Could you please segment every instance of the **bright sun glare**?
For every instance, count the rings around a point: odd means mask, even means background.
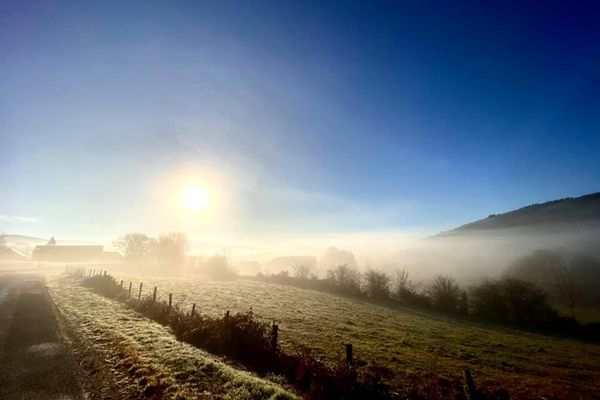
[[[208,196],[206,191],[202,187],[198,186],[194,186],[192,187],[188,187],[182,194],[182,203],[185,209],[189,211],[198,211],[205,208],[208,204]]]

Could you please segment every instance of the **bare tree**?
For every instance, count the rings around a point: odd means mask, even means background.
[[[327,278],[332,285],[341,291],[349,294],[356,295],[361,292],[360,283],[360,274],[354,267],[346,265],[340,265],[332,270],[328,270]]]
[[[152,252],[155,240],[145,234],[135,232],[124,235],[113,242],[114,246],[122,253],[126,260],[131,261],[141,261],[147,258]]]
[[[568,307],[572,318],[575,318],[575,307],[580,293],[579,288],[576,282],[571,269],[562,263],[561,265],[554,270],[554,279],[555,285],[559,299]]]
[[[179,232],[173,232],[161,235],[160,235],[156,244],[155,249],[157,260],[162,264],[180,267],[184,264],[186,251],[189,249],[189,244],[186,234]]]
[[[296,264],[292,266],[293,274],[294,272],[294,277],[298,279],[308,279],[310,275],[312,269],[310,265],[306,264]]]
[[[336,268],[339,266],[345,265],[352,268],[356,268],[357,264],[356,259],[353,253],[347,250],[341,249],[334,247],[329,247],[325,252],[318,262],[320,268],[327,269],[332,268]]]
[[[389,298],[390,291],[389,287],[391,278],[384,271],[370,269],[364,273],[365,287],[366,292],[369,297],[377,299],[385,299]]]
[[[460,300],[463,291],[457,283],[454,278],[444,275],[437,275],[434,279],[429,291],[433,305],[437,308],[449,312],[459,312]]]
[[[393,296],[404,303],[406,298],[415,293],[415,289],[414,284],[410,281],[409,276],[409,271],[402,269],[404,270],[396,270],[393,282]]]

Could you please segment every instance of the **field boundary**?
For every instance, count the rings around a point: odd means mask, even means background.
[[[215,354],[229,356],[256,373],[281,375],[297,390],[309,399],[328,398],[363,399],[391,399],[400,398],[398,394],[391,392],[389,386],[383,383],[382,378],[391,372],[386,367],[370,365],[354,357],[352,344],[345,344],[346,358],[331,366],[311,356],[308,351],[291,353],[287,353],[278,346],[279,329],[277,324],[268,324],[257,320],[251,312],[233,314],[228,311],[221,317],[211,317],[202,315],[193,304],[191,311],[185,311],[173,305],[173,295],[169,294],[169,301],[157,301],[158,288],[154,287],[150,296],[143,296],[143,281],[135,289],[131,280],[127,286],[124,280],[118,281],[105,271],[80,267],[67,267],[66,273],[79,279],[82,286],[87,287],[102,295],[119,301],[153,320],[171,328],[177,339]]]

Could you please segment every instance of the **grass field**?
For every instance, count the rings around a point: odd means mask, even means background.
[[[296,397],[286,391],[282,386],[229,366],[221,360],[201,350],[177,341],[168,328],[153,322],[120,304],[83,289],[71,278],[52,278],[49,282],[51,295],[67,325],[72,327],[88,346],[92,346],[99,358],[108,362],[112,373],[116,373],[118,386],[129,386],[127,392],[139,392],[133,398],[180,399],[292,399]]]
[[[593,323],[600,322],[600,308],[596,307],[578,307],[575,311],[575,318],[581,323]],[[557,309],[561,315],[566,316],[570,316],[570,310],[562,305],[558,305],[554,304],[553,307]]]
[[[469,367],[473,371],[477,384],[489,387],[504,387],[513,398],[600,398],[600,345],[538,335],[515,330],[472,324],[406,310],[394,310],[332,295],[280,285],[244,280],[221,282],[194,279],[144,278],[144,295],[149,294],[153,286],[158,286],[158,299],[166,299],[167,293],[173,293],[175,305],[188,308],[195,302],[199,311],[207,314],[218,315],[227,311],[245,311],[251,308],[260,317],[279,322],[282,345],[289,349],[310,348],[313,354],[334,363],[342,356],[344,343],[354,343],[356,357],[391,367],[395,375],[389,380],[398,391],[418,383],[437,382],[455,382],[461,379],[462,368]],[[141,279],[117,275],[117,279],[132,280],[135,295]]]

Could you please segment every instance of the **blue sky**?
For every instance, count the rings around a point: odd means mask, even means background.
[[[85,2],[5,1],[0,4],[0,231],[87,239],[110,238],[127,231],[183,230],[199,236],[218,231],[222,238],[232,232],[246,237],[374,232],[418,232],[423,235],[527,204],[600,191],[600,6],[595,2],[485,2],[208,2]],[[162,201],[173,194],[180,170],[201,180],[212,175],[223,203],[212,217],[182,215]]]

